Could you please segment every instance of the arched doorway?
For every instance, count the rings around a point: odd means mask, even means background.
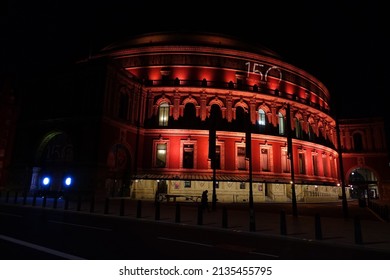
[[[32,175],[31,179],[30,190],[35,191],[37,190],[49,192],[56,192],[63,191],[64,189],[73,187],[78,183],[74,179],[75,174],[73,169],[74,149],[71,139],[67,134],[61,131],[53,131],[44,136],[36,152],[36,157],[34,166],[32,169]]]
[[[378,185],[378,180],[374,173],[370,170],[366,168],[355,168],[350,172],[348,179],[348,185],[350,186],[351,198],[362,199],[375,199],[379,198]]]
[[[108,154],[107,161],[108,173],[105,184],[108,195],[113,196],[130,196],[130,187],[132,174],[131,173],[131,159],[130,154],[125,146],[121,144],[114,144],[111,148]]]

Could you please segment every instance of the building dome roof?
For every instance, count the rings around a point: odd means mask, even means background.
[[[245,40],[233,36],[216,33],[200,32],[186,32],[181,31],[177,32],[168,32],[148,33],[140,35],[137,35],[129,39],[116,42],[109,45],[103,48],[101,52],[112,52],[129,48],[152,46],[182,45],[201,46],[218,47],[237,50],[254,52],[260,55],[268,56],[281,59],[280,55],[262,45],[255,43],[249,43]]]

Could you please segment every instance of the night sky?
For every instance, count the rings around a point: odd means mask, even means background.
[[[194,31],[219,32],[258,43],[275,51],[288,62],[307,71],[322,81],[328,88],[341,118],[384,116],[387,110],[386,95],[390,92],[385,86],[385,82],[390,76],[390,72],[386,65],[389,60],[389,17],[386,13],[385,1],[374,0],[368,1],[285,1],[249,1],[243,0],[235,2],[219,1],[145,1],[138,3],[131,1],[72,1],[47,0],[43,1],[28,1],[8,0],[0,9],[0,60],[0,71],[4,72],[37,74],[44,70],[62,67],[72,63],[79,58],[85,57],[111,43],[138,34],[163,31]]]

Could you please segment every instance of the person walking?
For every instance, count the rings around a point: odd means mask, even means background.
[[[205,210],[207,209],[208,212],[210,212],[208,201],[208,190],[204,190],[201,197],[201,201],[202,209]]]

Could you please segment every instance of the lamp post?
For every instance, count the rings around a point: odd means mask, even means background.
[[[294,217],[298,217],[297,205],[295,187],[294,169],[293,152],[292,140],[291,121],[290,108],[290,104],[287,104],[286,113],[286,123],[287,121],[286,128],[288,147],[288,156],[290,160],[291,181],[292,201],[292,212]]]
[[[342,193],[342,206],[343,214],[344,218],[348,218],[348,208],[346,196],[345,186],[344,173],[342,156],[342,152],[341,141],[339,125],[338,118],[336,115],[336,126],[337,142],[339,158],[339,173],[341,183]]]

